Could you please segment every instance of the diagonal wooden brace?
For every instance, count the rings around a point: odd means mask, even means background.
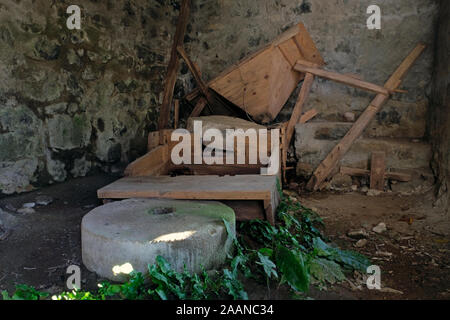
[[[324,181],[331,173],[338,163],[344,156],[350,148],[355,140],[359,138],[362,133],[367,126],[373,119],[377,113],[388,100],[389,96],[382,94],[378,94],[368,107],[363,113],[346,135],[335,147],[328,155],[318,167],[308,183],[307,188],[310,190],[317,190]],[[415,49],[411,52],[385,84],[385,88],[390,91],[397,89],[401,83],[407,72],[412,66],[422,53],[426,47],[424,44],[418,44]]]

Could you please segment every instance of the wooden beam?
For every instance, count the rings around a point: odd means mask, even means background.
[[[201,97],[200,98],[197,103],[190,115],[189,117],[191,118],[194,117],[199,117],[204,108],[207,104],[207,102],[205,98]]]
[[[309,95],[312,85],[314,81],[314,75],[307,73],[304,80],[298,97],[290,118],[286,131],[286,137],[285,141],[286,145],[286,150],[289,146],[294,132],[295,126],[299,121],[301,116],[303,107]]]
[[[375,190],[379,190],[383,191],[384,190],[385,168],[385,164],[386,154],[383,152],[374,152],[372,153],[370,182],[370,188]]]
[[[337,73],[306,65],[300,64],[302,63],[296,62],[298,63],[294,66],[294,70],[305,73],[310,73],[314,75],[345,84],[358,88],[381,94],[388,96],[390,94],[389,90],[383,87],[364,81],[357,79],[353,76],[349,76]]]
[[[350,148],[355,140],[359,138],[362,133],[367,126],[373,119],[377,113],[388,100],[389,96],[382,94],[378,94],[372,102],[355,123],[343,139],[339,142],[318,167],[314,173],[307,186],[308,190],[317,190],[323,182],[330,174],[339,162],[344,156]],[[424,44],[419,44],[408,56],[397,69],[386,83],[384,87],[390,91],[397,89],[407,72],[419,57],[426,47]]]
[[[157,175],[163,173],[169,163],[169,149],[168,145],[161,145],[149,152],[147,154],[128,165],[125,171],[125,176],[144,176]]]
[[[177,98],[174,102],[174,129],[178,129],[179,117],[180,102]]]
[[[177,53],[177,47],[183,43],[184,38],[188,22],[190,10],[190,0],[182,0],[181,8],[177,26],[171,53],[170,61],[169,62],[167,72],[165,79],[165,85],[163,98],[163,102],[160,109],[160,113],[158,123],[158,129],[167,129],[169,122],[170,110],[172,103],[173,96],[179,65],[179,61]]]
[[[307,122],[316,116],[318,113],[316,109],[311,109],[303,114],[300,119],[299,123],[302,124],[306,123]]]
[[[180,55],[186,63],[194,78],[197,83],[198,86],[203,94],[207,99],[209,102],[210,94],[208,90],[208,87],[204,82],[202,79],[199,71],[195,64],[193,63],[187,54],[182,46],[177,46],[177,50]]]
[[[371,172],[369,170],[356,168],[344,167],[342,166],[340,169],[340,173],[346,175],[362,177],[366,177],[370,176]],[[412,180],[412,176],[409,174],[398,173],[387,171],[386,171],[384,175],[386,180],[387,179],[394,180],[402,182],[408,182]]]

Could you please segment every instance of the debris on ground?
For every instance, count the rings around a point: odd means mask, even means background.
[[[387,228],[385,223],[382,222],[380,223],[372,229],[372,231],[378,234],[381,234],[387,231]]]
[[[36,204],[40,206],[46,206],[52,203],[53,202],[53,198],[48,196],[42,195],[44,196],[40,196],[36,197]]]

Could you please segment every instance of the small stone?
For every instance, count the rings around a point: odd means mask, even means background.
[[[347,235],[349,237],[355,239],[363,239],[369,237],[369,235],[366,230],[362,229],[358,229],[360,230],[353,230],[348,232]]]
[[[371,189],[367,191],[367,196],[372,196],[370,197],[378,196],[382,194],[382,191],[373,189]]]
[[[376,253],[374,253],[378,256],[388,257],[392,257],[393,254],[390,252],[380,251],[376,251]]]
[[[355,245],[355,247],[360,248],[361,248],[367,245],[368,241],[366,239],[362,239],[358,241]]]
[[[356,185],[352,185],[351,187],[352,191],[357,191],[358,190],[358,186]]]
[[[17,212],[21,214],[34,214],[35,212],[36,211],[32,208],[22,208],[17,211]]]
[[[8,203],[9,204],[6,204],[4,208],[8,211],[12,212],[16,212],[17,210],[12,204]]]
[[[367,186],[363,186],[361,189],[361,192],[366,193],[370,190],[369,189]]]
[[[334,188],[349,188],[352,184],[352,178],[351,176],[339,173],[334,176],[331,181],[331,186]]]
[[[52,203],[53,202],[53,198],[48,196],[40,196],[35,199],[37,204],[41,206],[46,206]]]
[[[371,230],[374,232],[378,234],[380,234],[386,232],[387,230],[386,224],[382,222],[383,223],[380,223],[375,227]]]
[[[32,202],[31,203],[27,203],[23,204],[22,208],[34,208],[36,205],[36,203]]]
[[[382,288],[379,290],[383,293],[387,293],[396,294],[403,295],[403,292],[401,291],[386,287]]]
[[[354,122],[356,118],[355,114],[351,112],[346,112],[344,115],[345,120],[348,122]]]

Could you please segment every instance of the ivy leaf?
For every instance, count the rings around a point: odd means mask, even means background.
[[[336,282],[340,282],[344,280],[345,276],[342,271],[340,266],[336,262],[332,261],[322,258],[316,258],[311,261],[310,267],[310,271],[313,281],[311,282],[316,283],[323,284],[327,282],[330,284],[335,284]]]
[[[371,261],[366,257],[358,252],[343,250],[336,248],[334,248],[325,243],[321,238],[317,238],[313,239],[314,247],[315,254],[321,257],[326,257],[328,260],[332,260],[340,264],[345,268],[358,271],[365,272],[370,265],[371,265]]]
[[[296,291],[307,292],[309,288],[309,273],[304,261],[302,254],[298,251],[294,253],[294,252],[282,246],[278,246],[276,252],[276,261],[278,269],[282,274],[287,283]]]
[[[271,278],[273,273],[274,278],[278,278],[278,275],[276,271],[276,266],[269,257],[259,252],[256,254],[258,254],[259,262],[255,262],[259,265],[262,265],[265,273],[270,280]]]

